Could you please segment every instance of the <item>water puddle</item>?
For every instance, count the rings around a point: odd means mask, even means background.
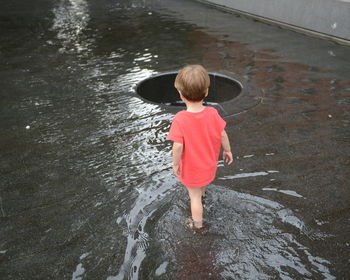
[[[202,275],[200,279],[270,279],[274,278],[287,279],[336,279],[329,270],[330,262],[313,254],[311,249],[306,246],[301,240],[310,238],[304,222],[297,217],[291,210],[276,202],[253,195],[241,193],[215,185],[209,185],[205,208],[206,220],[209,231],[206,235],[195,234],[185,229],[183,223],[188,211],[188,201],[182,197],[186,195],[184,191],[178,191],[179,203],[174,204],[160,219],[156,229],[157,239],[162,241],[163,252],[169,261],[176,262],[179,267],[178,270],[168,272],[174,274],[174,279],[191,279],[195,274]]]
[[[288,39],[279,30],[203,6],[194,1],[170,0],[159,1],[125,0],[116,1],[74,0],[47,1],[38,5],[17,0],[5,6],[1,18],[5,25],[2,54],[4,70],[0,72],[4,98],[0,119],[4,129],[1,141],[2,147],[3,188],[0,197],[1,234],[4,238],[0,247],[1,275],[11,279],[153,279],[335,279],[334,274],[345,275],[348,245],[344,232],[349,213],[344,200],[347,184],[341,185],[347,163],[346,150],[348,121],[347,98],[350,86],[342,77],[348,67],[343,60],[343,48],[326,46],[330,52],[324,63],[337,70],[331,79],[321,66],[304,65],[304,56],[297,57],[298,63],[284,51],[290,45],[301,49],[289,53],[299,56],[308,48],[319,53],[309,57],[319,60],[321,50],[317,50],[315,41],[309,38],[312,48],[297,36],[292,36],[284,43],[279,38]],[[184,228],[184,220],[190,215],[187,194],[171,174],[170,144],[165,141],[172,115],[157,105],[144,103],[134,93],[135,85],[151,75],[175,70],[188,63],[202,63],[216,72],[224,71],[255,82],[264,90],[264,99],[254,109],[235,116],[228,124],[237,151],[243,150],[236,165],[228,167],[220,160],[217,184],[210,186],[205,206],[205,216],[209,232],[203,236]],[[251,194],[240,193],[230,188],[242,190],[247,185]],[[263,31],[252,35],[246,30],[254,30],[258,26]],[[309,172],[311,159],[316,168]],[[294,191],[294,183],[304,188]],[[275,181],[279,181],[265,185],[260,182]],[[330,247],[335,248],[333,253],[325,250]],[[320,180],[325,187],[320,191]]]

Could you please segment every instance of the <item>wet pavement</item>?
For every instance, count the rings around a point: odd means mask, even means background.
[[[155,1],[90,1],[78,0],[38,1],[11,1],[4,4],[0,13],[0,88],[1,96],[0,119],[1,130],[0,233],[0,279],[347,279],[350,266],[350,194],[349,190],[350,140],[350,48],[214,9],[193,1],[173,0]],[[162,107],[144,102],[134,93],[133,86],[153,74],[176,70],[189,63],[201,63],[211,71],[231,76],[253,84],[263,92],[255,107],[226,118],[227,128],[235,157],[234,165],[226,166],[220,160],[217,178],[209,187],[205,210],[208,233],[203,236],[185,229],[184,220],[189,214],[188,201],[184,190],[171,174],[170,144],[165,139],[173,114]]]

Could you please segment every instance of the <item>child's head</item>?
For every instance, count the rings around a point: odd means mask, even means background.
[[[202,100],[206,97],[210,83],[210,79],[208,73],[204,67],[200,65],[188,65],[180,70],[175,80],[175,88],[188,100],[194,102],[198,102]]]

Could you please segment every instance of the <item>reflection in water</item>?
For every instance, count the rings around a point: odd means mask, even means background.
[[[99,158],[92,154],[91,165],[97,167],[96,172],[102,176],[108,184],[124,184],[116,190],[118,196],[126,198],[127,204],[123,206],[121,216],[116,218],[118,224],[125,224],[124,236],[126,237],[126,246],[123,261],[117,275],[108,277],[108,279],[139,279],[139,270],[142,262],[145,258],[148,247],[149,237],[145,229],[147,221],[153,216],[155,211],[169,199],[169,192],[174,184],[174,178],[169,175],[169,153],[164,154],[165,139],[171,115],[165,113],[156,105],[146,104],[138,98],[123,94],[125,92],[131,92],[137,83],[153,74],[155,72],[138,66],[127,69],[127,73],[117,76],[107,83],[103,82],[104,77],[113,76],[114,67],[119,63],[118,59],[123,56],[124,50],[119,49],[103,59],[90,61],[91,69],[84,78],[88,83],[89,88],[99,96],[103,97],[103,109],[99,110],[102,127],[90,136],[91,144],[98,144],[104,136],[111,139],[116,147],[107,154],[99,154]]]
[[[87,26],[90,18],[88,8],[88,3],[84,0],[59,0],[58,7],[53,10],[55,16],[53,25],[52,29],[58,31],[57,38],[62,40],[62,48],[59,50],[62,52],[75,52],[79,53],[83,51],[87,51],[92,40],[82,40],[83,32]]]
[[[126,67],[121,61],[128,52],[122,48],[117,48],[108,55],[100,58],[91,58],[80,66],[85,67],[85,74],[83,78],[86,82],[87,86],[101,100],[94,103],[95,111],[99,113],[101,127],[87,138],[86,144],[92,145],[97,153],[102,139],[110,139],[115,147],[108,151],[102,150],[97,156],[93,153],[88,161],[90,167],[110,185],[116,184],[117,189],[112,188],[108,190],[116,194],[116,198],[126,201],[116,211],[120,216],[115,218],[118,224],[127,224],[123,235],[127,238],[123,261],[117,275],[108,277],[108,279],[138,279],[140,266],[146,256],[149,238],[145,228],[147,222],[158,208],[168,200],[166,196],[174,182],[174,178],[169,177],[169,159],[163,154],[165,135],[171,116],[162,112],[158,106],[147,104],[129,94],[137,83],[157,72],[138,66],[144,63],[149,63],[152,59],[156,59],[158,55],[152,55],[147,48],[142,52],[136,53],[131,67],[127,68],[125,74],[117,75],[119,66]],[[72,1],[68,5],[63,0],[55,11],[55,20],[53,28],[58,30],[57,38],[63,40],[63,51],[79,53],[83,50],[87,50],[92,40],[82,40],[82,32],[87,25],[89,18],[87,3],[83,1]],[[73,278],[78,279],[86,272],[80,263],[73,274]],[[142,2],[133,2],[131,7],[138,8]],[[98,202],[95,206],[99,207],[102,203]]]
[[[169,195],[173,188],[175,178],[169,177],[169,172],[162,172],[164,173],[154,177],[144,185],[137,187],[138,195],[129,213],[124,216],[127,226],[127,245],[124,256],[124,261],[117,276],[107,277],[111,280],[122,280],[126,275],[128,279],[139,279],[139,271],[142,261],[145,259],[148,247],[149,237],[148,233],[145,230],[146,223],[162,205],[169,201]]]
[[[148,69],[142,68],[138,66],[136,66],[131,69],[129,69],[127,74],[123,75],[120,75],[115,82],[121,89],[126,90],[133,90],[136,84],[152,75],[156,74],[156,72]],[[144,108],[145,107],[151,107],[151,106],[155,109],[159,107],[157,106],[151,105],[147,103],[143,103]],[[132,108],[129,109],[135,113],[139,112],[138,111],[137,108],[130,107]],[[137,60],[136,58],[135,61]]]
[[[139,270],[142,262],[146,256],[146,252],[148,248],[148,234],[145,230],[145,225],[157,209],[169,199],[169,192],[174,184],[174,178],[169,177],[169,157],[162,152],[169,120],[171,116],[162,114],[158,106],[150,104],[146,104],[137,98],[130,98],[126,104],[129,114],[129,119],[138,123],[130,127],[126,127],[122,133],[118,133],[118,137],[139,137],[138,133],[142,131],[139,144],[134,147],[129,159],[130,163],[129,167],[132,167],[133,173],[125,173],[127,182],[133,179],[140,180],[139,176],[146,176],[151,179],[145,180],[139,185],[130,185],[134,188],[128,191],[137,191],[137,196],[129,212],[124,215],[127,227],[127,245],[125,251],[123,264],[120,268],[117,276],[108,277],[108,279],[122,280],[126,275],[128,279],[139,279]],[[125,87],[125,90],[130,90],[135,84],[151,75],[153,72],[137,67],[130,70],[128,74],[118,77],[116,82],[121,88]],[[107,121],[111,117],[105,115]]]

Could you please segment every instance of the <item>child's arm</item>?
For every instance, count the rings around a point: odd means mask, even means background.
[[[223,152],[223,158],[226,163],[231,164],[233,161],[233,157],[231,151],[230,142],[229,144],[229,139],[225,130],[223,130],[222,135],[221,143],[224,151]]]
[[[172,149],[173,161],[173,170],[174,174],[178,177],[181,175],[180,166],[180,161],[183,150],[183,144],[176,142],[174,142],[173,145]]]

